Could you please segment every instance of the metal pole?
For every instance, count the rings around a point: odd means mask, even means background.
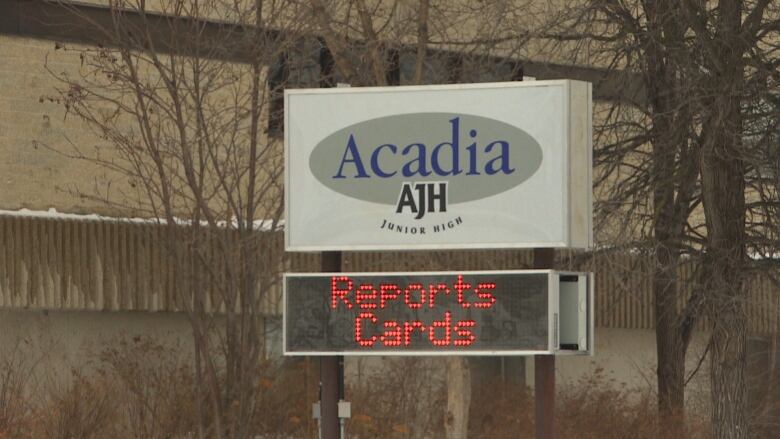
[[[320,373],[321,433],[321,439],[340,439],[340,422],[338,414],[338,401],[344,397],[344,381],[343,360],[342,356],[321,357],[320,368]],[[323,252],[321,268],[323,272],[341,272],[342,252]]]
[[[535,405],[535,421],[536,439],[556,439],[555,422],[555,355],[535,355],[534,359]],[[552,269],[554,264],[554,248],[534,248],[533,253],[533,267],[537,269]]]
[[[343,421],[339,416],[338,404],[344,397],[344,356],[334,356],[332,357],[321,357],[320,364],[320,400],[321,408],[320,431],[320,439],[344,439],[343,432]],[[321,254],[321,272],[342,272],[342,251],[328,251]],[[320,54],[320,62],[323,66],[325,75],[321,77],[321,87],[329,88],[334,86],[332,55],[325,45]],[[349,87],[349,84],[339,83],[336,87]]]

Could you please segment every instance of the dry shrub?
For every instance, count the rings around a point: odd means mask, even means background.
[[[409,358],[383,361],[383,373],[375,372],[353,382],[348,389],[347,398],[352,401],[353,415],[348,425],[349,437],[361,439],[415,439],[444,437],[442,421],[444,413],[443,371],[436,371],[436,362]],[[673,423],[661,423],[658,418],[655,396],[650,389],[631,389],[606,377],[603,370],[598,370],[569,387],[559,385],[556,403],[556,423],[560,439],[659,439],[697,439],[710,437],[708,419],[695,413],[688,414],[684,431],[671,431],[661,428]],[[498,379],[473,387],[468,439],[522,439],[535,437],[535,411],[533,390],[521,384],[510,384]],[[421,364],[429,365],[426,370]]]
[[[143,439],[196,437],[198,427],[197,408],[199,395],[190,353],[177,344],[164,344],[151,337],[121,337],[111,341],[108,347],[96,353],[86,351],[84,366],[72,370],[69,379],[57,381],[46,387],[40,399],[34,401],[16,390],[8,392],[7,402],[0,401],[0,410],[35,407],[31,416],[9,415],[0,432],[0,439]],[[294,361],[258,362],[249,437],[261,437],[265,439],[282,439],[312,437],[309,406],[306,400],[307,393],[315,394],[301,384],[306,370]],[[8,367],[9,382],[29,374],[26,368]],[[204,430],[208,431],[210,419],[204,419]],[[24,388],[22,384],[15,384],[8,389]],[[4,383],[0,377],[0,393]]]
[[[32,406],[29,401],[30,395],[30,382],[32,374],[38,363],[30,360],[29,349],[29,342],[25,339],[19,339],[8,349],[0,352],[0,439],[20,439],[29,437],[29,425],[33,416]]]
[[[524,385],[520,384],[503,382],[499,377],[472,388],[472,404],[470,414],[469,437],[475,439],[503,439],[534,438],[534,398],[533,391]]]
[[[191,356],[177,344],[164,345],[150,337],[135,337],[129,340],[124,337],[98,355],[99,361],[95,377],[115,383],[115,391],[120,397],[117,406],[119,416],[116,420],[114,438],[140,439],[194,437],[198,429],[198,399],[206,396],[199,393]],[[252,414],[249,418],[249,437],[261,436],[265,439],[305,437],[307,424],[301,414],[309,414],[305,403],[306,387],[300,384],[306,371],[293,361],[282,361],[276,362],[258,361],[251,400]],[[203,419],[204,431],[208,432],[212,419]]]
[[[315,430],[313,421],[311,417],[311,404],[316,396],[316,381],[311,370],[309,362],[302,359],[285,359],[275,362],[262,362],[258,370],[256,384],[254,407],[254,412],[251,418],[252,426],[251,430],[253,434],[266,439],[281,439],[314,437]]]
[[[352,417],[348,422],[348,437],[363,439],[408,439],[428,437],[443,437],[443,423],[445,403],[445,396],[443,379],[445,365],[443,359],[429,359],[408,357],[382,359],[358,359],[357,376],[348,377],[346,394],[352,405]]]
[[[136,337],[131,339],[117,338],[108,343],[108,347],[98,353],[84,351],[84,364],[72,370],[68,380],[54,379],[40,399],[32,402],[36,407],[34,420],[27,426],[31,438],[64,439],[141,439],[185,437],[193,431],[194,411],[191,406],[197,401],[193,396],[193,375],[188,365],[190,360],[176,347],[162,345],[150,338]]]
[[[119,415],[114,426],[116,437],[123,438],[146,439],[172,437],[181,437],[196,430],[197,410],[197,396],[194,383],[194,373],[191,367],[191,360],[178,345],[164,345],[149,337],[133,337],[132,339],[120,338],[97,355],[99,362],[94,375],[95,379],[113,383],[115,395],[121,395],[116,402],[116,409]]]
[[[596,369],[592,375],[583,378],[569,389],[562,389],[558,394],[556,420],[559,426],[561,438],[603,439],[642,438],[655,439],[660,437],[672,439],[677,438],[686,439],[709,438],[710,427],[704,417],[696,413],[689,413],[681,431],[670,430],[669,426],[679,424],[659,419],[656,402],[656,397],[651,388],[629,388],[623,383],[619,384],[605,376],[603,369]]]
[[[55,439],[99,439],[111,437],[115,418],[115,406],[114,402],[117,398],[104,380],[83,375],[80,371],[73,369],[72,373],[71,382],[62,386],[51,386],[37,410],[36,421],[31,427],[33,437]]]
[[[122,337],[107,343],[108,347],[97,353],[85,352],[85,362],[80,368],[72,370],[70,378],[64,383],[58,380],[47,388],[41,400],[36,402],[37,407],[35,421],[29,426],[33,438],[70,439],[110,438],[119,439],[142,439],[184,437],[192,432],[195,412],[193,406],[197,401],[194,395],[193,374],[189,365],[191,361],[178,346],[163,345],[148,337],[134,337],[130,339]]]
[[[73,371],[69,384],[48,387],[36,400],[25,389],[24,379],[32,375],[24,362],[6,354],[0,363],[0,439],[80,439],[103,438],[122,439],[191,438],[197,430],[198,388],[189,351],[177,345],[165,345],[151,338],[117,339],[107,348],[92,356],[89,366]],[[438,358],[408,358],[361,358],[347,378],[347,399],[352,402],[352,418],[346,422],[349,437],[356,439],[415,439],[443,437],[443,420],[445,407],[444,362]],[[571,386],[558,385],[556,422],[562,439],[571,438],[708,438],[709,432],[708,417],[689,411],[684,432],[660,431],[656,408],[652,389],[631,389],[607,378],[602,369]],[[311,418],[311,403],[316,399],[318,376],[316,362],[306,359],[283,359],[275,362],[258,361],[253,394],[250,436],[267,439],[316,438],[316,424]],[[497,380],[473,387],[469,439],[534,438],[534,392],[519,384],[510,384]],[[771,432],[755,429],[756,437],[773,437]]]

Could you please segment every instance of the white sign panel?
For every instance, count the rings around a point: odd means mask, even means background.
[[[286,248],[293,251],[553,247],[588,248],[592,243],[592,207],[591,84],[566,80],[434,86],[288,90],[285,94],[285,144]]]

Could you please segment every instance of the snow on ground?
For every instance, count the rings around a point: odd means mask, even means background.
[[[43,211],[24,209],[16,210],[6,210],[0,209],[0,217],[11,217],[42,218],[60,220],[64,220],[114,222],[123,222],[149,224],[166,224],[166,220],[159,218],[144,218],[114,217],[95,214],[78,214],[62,212],[58,212],[55,208],[51,208]],[[266,219],[254,220],[254,228],[258,230],[270,230],[274,225],[274,220]],[[187,219],[174,218],[177,224],[185,225],[191,222]],[[282,230],[284,225],[284,220],[276,220],[276,230]],[[224,228],[227,224],[227,221],[219,221],[217,225]],[[237,226],[237,221],[234,217],[231,222],[233,227]],[[208,225],[205,221],[201,224],[205,226]]]

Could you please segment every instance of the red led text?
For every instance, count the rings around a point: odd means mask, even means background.
[[[333,276],[331,280],[331,308],[336,309],[342,306],[349,310],[356,306],[360,309],[385,309],[392,302],[400,299],[411,309],[419,309],[425,306],[433,309],[444,296],[454,295],[458,305],[465,309],[472,307],[483,309],[491,308],[496,300],[491,292],[496,288],[496,284],[492,282],[479,283],[474,285],[464,281],[463,276],[458,274],[457,281],[450,285],[445,283],[431,284],[425,286],[419,283],[412,283],[408,285],[400,285],[392,283],[381,283],[377,285],[368,283],[356,285],[352,279],[347,276]]]
[[[458,275],[456,281],[449,283],[433,283],[425,285],[418,282],[413,282],[406,285],[394,283],[359,283],[347,276],[332,276],[329,307],[334,310],[351,311],[355,313],[354,324],[354,341],[360,348],[371,348],[375,346],[394,347],[426,347],[468,347],[477,340],[475,333],[477,322],[471,319],[454,320],[451,307],[478,310],[485,310],[494,306],[496,299],[492,292],[496,289],[496,283],[492,282],[471,283],[466,281],[463,275]],[[391,318],[382,318],[383,310],[398,306],[416,310],[432,310],[439,318],[424,322],[419,320],[401,321]]]

